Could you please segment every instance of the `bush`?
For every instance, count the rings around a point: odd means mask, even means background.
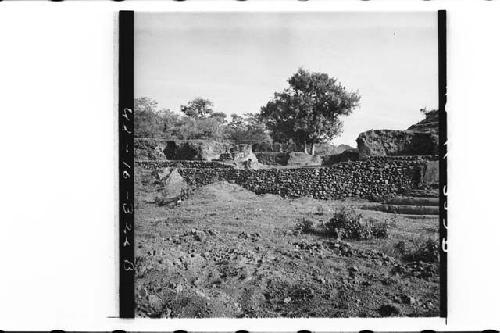
[[[425,241],[417,243],[416,248],[412,251],[406,255],[405,259],[411,261],[435,262],[437,262],[439,257],[439,244],[438,240],[429,238]]]
[[[366,230],[361,223],[361,214],[358,214],[351,208],[342,207],[342,208],[336,211],[333,216],[325,225],[325,233],[329,236],[338,238],[355,239],[365,239],[367,235],[366,234]]]
[[[371,234],[376,238],[388,238],[388,234],[389,224],[386,219],[386,221],[380,222],[376,221],[372,221],[371,225],[370,226],[371,230]]]
[[[420,261],[430,263],[437,262],[439,257],[439,241],[436,239],[428,238],[425,240],[421,239],[415,240],[411,246],[408,246],[405,241],[401,241],[397,243],[394,247],[396,250],[402,257],[406,261]]]
[[[370,218],[367,222],[363,222],[362,215],[356,213],[354,209],[343,207],[336,211],[332,219],[325,224],[325,233],[331,237],[359,240],[365,240],[375,238],[388,238],[388,229],[389,225],[388,221],[380,222]]]
[[[301,218],[303,219],[299,222],[297,224],[295,229],[303,233],[309,233],[313,231],[314,222],[311,220],[305,218]]]

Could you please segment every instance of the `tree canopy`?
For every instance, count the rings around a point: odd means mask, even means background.
[[[167,109],[159,109],[158,104],[155,100],[147,97],[135,98],[134,134],[136,137],[147,138],[180,139],[180,140],[201,139],[208,139],[219,140],[224,138],[226,127],[226,122],[227,114],[220,112],[214,112],[213,108],[213,104],[210,100],[202,98],[196,98],[181,107],[181,111],[185,114],[179,113],[175,113]]]
[[[197,97],[187,103],[187,105],[181,105],[180,110],[187,116],[193,118],[200,119],[204,119],[210,117],[214,113],[213,108],[213,104],[210,100],[199,97]]]
[[[348,116],[359,104],[360,96],[358,92],[349,92],[335,77],[330,77],[325,73],[312,72],[299,68],[299,70],[288,79],[289,86],[281,92],[274,93],[274,98],[261,108],[260,118],[271,131],[274,140],[282,142],[292,139],[297,143],[302,143],[306,149],[308,142],[312,147],[312,153],[314,153],[314,143],[327,142],[342,134],[342,121],[339,116]]]
[[[137,137],[170,137],[174,135],[173,131],[179,123],[180,119],[179,115],[176,114],[168,109],[158,109],[158,103],[153,99],[146,97],[142,97],[134,99],[134,108],[135,112],[134,121],[134,135]]]
[[[242,116],[235,114],[231,114],[231,121],[227,125],[225,134],[226,138],[238,144],[270,143],[271,139],[265,126],[259,119],[258,114],[247,113]]]

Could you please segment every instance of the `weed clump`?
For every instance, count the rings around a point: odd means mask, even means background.
[[[389,223],[386,221],[381,222],[371,219],[364,221],[362,215],[357,213],[351,208],[343,207],[336,211],[333,216],[324,226],[325,234],[330,237],[336,237],[338,240],[342,238],[356,240],[366,240],[374,238],[388,238]]]

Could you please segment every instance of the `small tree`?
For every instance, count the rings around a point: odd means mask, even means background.
[[[349,115],[359,104],[360,97],[358,92],[349,92],[334,78],[325,73],[309,72],[299,67],[299,70],[288,79],[289,87],[282,92],[274,94],[274,98],[261,108],[260,117],[271,131],[274,140],[281,141],[292,139],[297,143],[303,143],[305,151],[307,151],[307,144],[311,144],[311,153],[314,154],[314,143],[328,142],[342,133],[342,123],[340,116]]]

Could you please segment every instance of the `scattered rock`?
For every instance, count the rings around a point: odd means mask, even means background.
[[[151,307],[155,312],[159,312],[162,311],[163,307],[163,302],[161,298],[155,295],[149,295],[147,298],[148,302]]]
[[[403,302],[403,303],[411,305],[414,305],[416,303],[416,299],[412,297],[407,295],[403,295],[401,298]]]

